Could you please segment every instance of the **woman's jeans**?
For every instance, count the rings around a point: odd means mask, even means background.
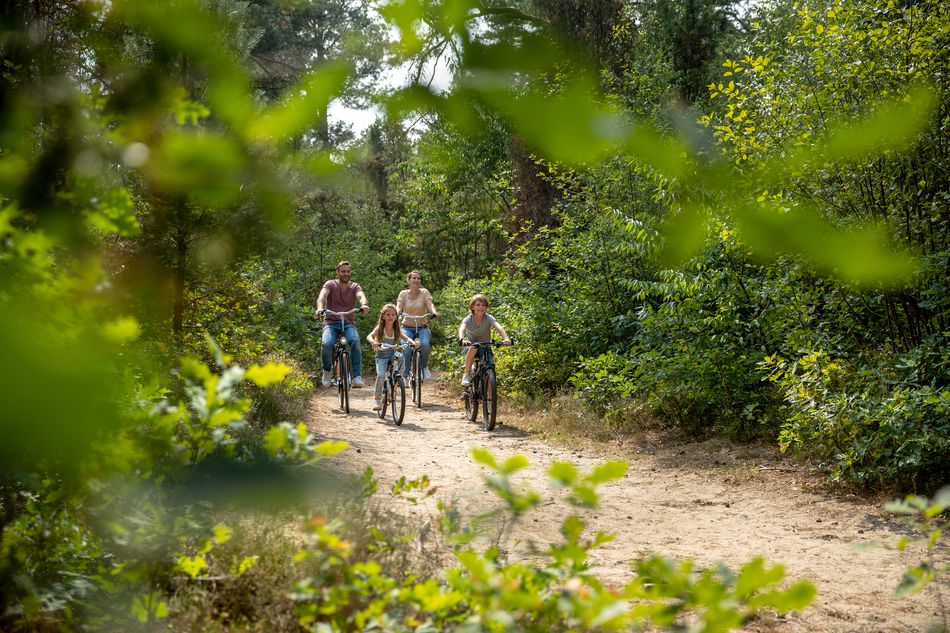
[[[341,321],[326,322],[323,327],[321,357],[323,370],[327,372],[331,371],[333,359],[333,348],[342,329],[350,345],[352,373],[354,377],[362,376],[362,366],[360,342],[358,333],[354,324],[344,320],[341,328]]]
[[[376,376],[374,395],[376,400],[381,399],[387,371],[390,362],[395,362],[394,357],[395,350],[391,349],[377,352],[375,356]],[[404,362],[408,356],[410,345],[403,345],[403,356]]]
[[[431,349],[431,330],[426,326],[402,326],[402,332],[411,339],[418,338],[420,345],[421,357],[420,357],[422,369],[425,370],[428,366],[428,360]],[[407,354],[403,369],[404,376],[409,377],[411,361],[411,357]]]

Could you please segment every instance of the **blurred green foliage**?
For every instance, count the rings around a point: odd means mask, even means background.
[[[344,446],[318,443],[303,421],[320,350],[312,303],[339,260],[349,260],[374,309],[396,298],[409,269],[420,269],[448,319],[436,325],[436,362],[455,370],[459,360],[450,342],[472,294],[483,291],[518,345],[497,355],[502,389],[549,394],[571,387],[608,421],[643,408],[683,433],[775,438],[785,447],[821,458],[835,477],[871,486],[926,488],[948,476],[948,281],[947,8],[935,1],[888,7],[857,0],[758,7],[740,21],[727,3],[705,3],[704,20],[658,0],[636,6],[620,2],[386,1],[377,15],[355,0],[9,1],[0,8],[0,343],[7,353],[0,357],[0,626],[124,629],[176,616],[173,587],[204,582],[211,568],[235,588],[256,570],[251,553],[227,551],[231,530],[212,518],[237,499],[273,504],[300,490],[293,476]],[[348,557],[337,524],[313,526],[308,556],[320,562],[312,577],[336,586],[303,583],[298,593],[304,624],[346,628],[397,613],[449,627],[470,617],[493,626],[531,626],[505,619],[519,609],[549,629],[644,622],[673,627],[682,613],[698,609],[712,631],[738,625],[760,608],[798,609],[812,598],[809,586],[756,594],[782,580],[782,571],[753,560],[739,572],[693,570],[689,562],[641,561],[636,582],[619,593],[605,589],[583,566],[587,550],[606,536],[584,541],[580,520],[568,521],[545,569],[461,546],[477,534],[448,517],[460,564],[440,583],[420,583]],[[477,455],[496,472],[488,483],[517,518],[539,499],[509,485],[522,463]],[[375,101],[385,114],[360,143],[328,114],[335,99],[351,104]],[[553,475],[579,502],[594,505],[600,475],[581,476],[562,464]],[[386,91],[378,80],[383,62],[408,64],[412,85]],[[444,90],[424,76],[438,56],[454,77]],[[708,45],[695,56],[685,44],[701,34]],[[522,582],[526,592],[498,592],[508,582]],[[645,601],[645,613],[627,608],[630,598]],[[711,75],[708,97],[696,90]]]

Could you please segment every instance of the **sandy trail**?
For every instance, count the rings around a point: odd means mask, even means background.
[[[771,563],[784,563],[790,578],[808,577],[818,585],[819,594],[810,609],[784,617],[766,616],[745,625],[744,631],[815,632],[891,632],[924,631],[941,617],[936,586],[905,600],[893,596],[905,568],[920,562],[921,549],[903,552],[877,547],[855,550],[855,544],[894,543],[905,532],[882,511],[880,503],[853,497],[835,497],[817,489],[805,473],[760,447],[734,446],[720,440],[672,447],[557,446],[505,424],[518,422],[503,410],[499,414],[500,425],[492,434],[465,419],[460,401],[433,381],[426,383],[424,409],[407,405],[406,420],[400,428],[372,413],[372,380],[365,388],[352,390],[350,416],[339,411],[335,390],[320,389],[311,402],[310,427],[322,438],[349,441],[351,448],[334,459],[343,469],[356,473],[371,465],[383,488],[401,476],[413,478],[426,474],[438,489],[437,498],[454,501],[462,510],[474,512],[492,507],[496,498],[481,485],[484,469],[470,459],[472,447],[486,447],[500,459],[520,452],[530,459],[531,467],[516,478],[548,500],[505,534],[503,544],[515,556],[523,553],[528,540],[544,543],[559,540],[558,527],[569,509],[547,485],[546,470],[553,461],[569,461],[585,472],[608,457],[628,460],[630,467],[624,479],[602,486],[600,507],[582,514],[591,535],[598,530],[616,533],[616,539],[593,551],[600,578],[619,585],[632,576],[627,561],[654,553],[676,558],[691,558],[704,566],[722,562],[734,569],[757,554]],[[420,523],[431,519],[435,505],[406,508]],[[938,553],[945,563],[950,557],[945,547]]]

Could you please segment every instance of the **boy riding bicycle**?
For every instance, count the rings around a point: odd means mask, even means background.
[[[458,332],[458,337],[461,344],[466,345],[476,342],[487,342],[491,340],[491,332],[493,328],[503,339],[504,345],[510,345],[511,341],[503,327],[493,316],[487,313],[489,303],[487,297],[480,293],[473,296],[469,303],[470,314],[463,319]],[[469,387],[471,370],[477,351],[476,347],[470,347],[466,353],[464,374],[461,383],[463,387]]]

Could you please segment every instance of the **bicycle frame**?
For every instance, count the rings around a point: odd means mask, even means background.
[[[478,416],[480,402],[481,404],[483,423],[487,431],[495,429],[497,414],[497,382],[492,348],[505,345],[503,342],[489,341],[470,343],[462,347],[473,347],[477,349],[470,376],[470,384],[462,395],[465,400],[466,415],[470,421],[475,421]]]
[[[404,357],[402,345],[394,345],[383,343],[379,345],[380,350],[394,350],[393,359],[388,365],[384,380],[381,406],[378,413],[381,420],[385,417],[389,408],[394,423],[398,426],[403,423],[405,412],[405,384],[402,372]]]
[[[350,376],[351,369],[350,360],[349,342],[345,333],[345,318],[358,312],[355,308],[344,312],[337,312],[327,309],[323,311],[324,324],[333,328],[335,324],[339,324],[339,334],[333,347],[333,361],[331,371],[333,375],[333,380],[338,390],[340,406],[345,413],[349,414],[350,410],[349,404]],[[327,314],[339,317],[339,321],[326,321]]]

